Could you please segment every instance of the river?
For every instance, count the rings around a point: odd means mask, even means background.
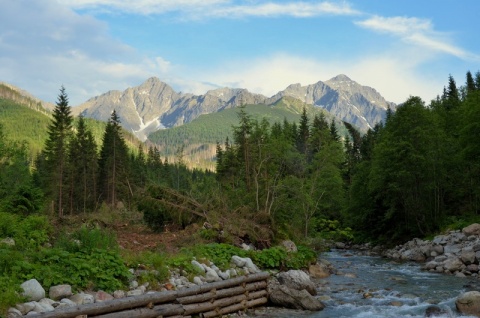
[[[406,317],[417,318],[423,318],[428,307],[434,304],[442,309],[446,313],[439,317],[465,317],[456,312],[455,305],[455,299],[472,285],[478,287],[478,280],[471,278],[460,278],[448,275],[437,274],[421,271],[419,263],[396,263],[380,257],[358,255],[350,251],[333,251],[322,254],[321,258],[329,261],[338,271],[337,275],[332,275],[328,278],[320,280],[317,290],[320,298],[327,307],[322,311],[313,313],[296,311],[267,314],[260,316],[284,318],[290,317],[315,318],[342,318],[346,317],[367,318]]]

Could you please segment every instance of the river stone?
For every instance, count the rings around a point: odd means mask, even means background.
[[[469,265],[475,263],[476,255],[474,251],[473,250],[471,251],[462,251],[460,258],[465,265]]]
[[[297,290],[307,290],[312,296],[317,294],[315,286],[308,275],[304,271],[300,270],[288,270],[290,271],[280,273],[278,276],[278,280],[280,284],[288,286],[290,288]]]
[[[401,258],[402,260],[406,260],[418,262],[422,262],[426,259],[424,254],[421,249],[417,247],[412,249],[407,250],[401,254]]]
[[[290,288],[284,285],[279,285],[269,291],[269,298],[272,303],[276,305],[288,308],[298,309],[305,310],[314,311],[318,311],[323,310],[325,306],[317,299],[311,295],[305,290],[298,290]]]
[[[443,317],[446,315],[450,316],[448,311],[443,309],[438,306],[434,305],[432,305],[427,307],[425,313],[425,317]]]
[[[65,285],[61,285],[51,286],[49,290],[49,297],[52,299],[56,300],[71,296],[72,294],[72,289],[70,285],[69,285],[63,284]]]
[[[31,301],[33,302],[28,302],[16,305],[16,309],[17,309],[22,313],[20,314],[25,315],[29,312],[33,310],[34,310],[35,306],[35,302]]]
[[[94,298],[92,295],[83,293],[78,293],[80,294],[74,294],[73,296],[69,297],[69,299],[78,305],[94,303]]]
[[[480,292],[476,291],[469,291],[459,296],[455,302],[457,310],[463,314],[472,315],[479,317],[480,317]]]
[[[196,260],[192,260],[191,263],[193,265],[194,269],[200,273],[205,273],[205,269],[202,264],[201,264],[197,261]]]
[[[318,264],[313,264],[309,266],[309,274],[314,278],[322,279],[330,276],[330,273],[328,269],[320,264],[316,263]]]
[[[476,273],[479,271],[479,265],[475,264],[471,264],[467,266],[467,269],[469,272]]]
[[[45,298],[45,291],[44,289],[39,282],[35,279],[31,279],[21,284],[21,288],[24,290],[23,295],[24,296],[28,299],[32,301],[37,301],[41,299]]]
[[[461,270],[464,265],[462,261],[456,257],[454,257],[447,259],[444,264],[444,269],[448,271],[453,273],[454,272]]]
[[[438,253],[436,254],[440,255],[444,253],[444,247],[441,245],[432,245],[432,251]]]
[[[480,235],[480,224],[476,223],[474,223],[462,229],[462,231],[466,236],[475,235]]]
[[[126,295],[125,291],[121,290],[116,290],[115,292],[114,290],[113,296],[115,299],[119,299],[127,297],[126,296]]]
[[[459,254],[462,248],[461,245],[457,244],[453,244],[455,245],[445,245],[444,248],[444,253],[447,254],[455,254],[455,255]]]
[[[96,292],[94,296],[95,297],[95,301],[96,303],[112,300],[115,298],[112,295],[104,291],[100,290],[101,291]]]
[[[220,281],[222,280],[216,272],[212,269],[208,269],[205,274],[206,282],[210,283],[213,282]]]
[[[237,267],[241,268],[245,268],[247,269],[249,273],[255,273],[259,272],[259,270],[250,258],[246,257],[244,258],[235,255],[233,256],[232,256],[231,260]]]
[[[21,313],[18,309],[14,308],[10,308],[9,307],[8,312],[7,318],[18,318],[23,317],[22,311]]]

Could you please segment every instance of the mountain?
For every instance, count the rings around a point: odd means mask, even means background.
[[[244,89],[238,89],[222,88],[209,91],[204,95],[183,94],[175,92],[170,86],[156,78],[152,77],[139,86],[133,88],[129,88],[122,92],[118,91],[110,91],[102,95],[93,98],[81,105],[72,109],[73,113],[106,121],[110,116],[111,112],[115,109],[124,127],[133,132],[144,141],[150,133],[163,128],[169,128],[182,125],[189,122],[203,114],[213,113],[223,109],[235,107],[246,103],[257,104],[264,102],[266,98],[258,94],[252,94]]]
[[[296,98],[305,102],[325,109],[337,118],[350,123],[362,131],[366,131],[385,118],[386,112],[389,107],[394,111],[396,107],[395,103],[388,102],[373,88],[361,85],[344,75],[339,75],[325,82],[320,81],[315,84],[304,86],[297,84],[290,85],[284,90],[267,100],[267,104],[273,103],[284,96],[288,96]]]
[[[167,129],[162,129],[150,134],[147,140],[156,146],[162,157],[168,158],[170,163],[176,160],[180,149],[184,160],[190,167],[214,170],[215,168],[216,146],[217,142],[223,145],[227,137],[231,142],[233,139],[233,132],[232,127],[238,125],[238,114],[237,109],[229,108],[214,113],[202,115],[190,122],[183,125]],[[297,99],[288,96],[283,97],[274,104],[269,106],[262,104],[247,104],[244,109],[251,118],[260,121],[265,119],[272,124],[275,122],[281,122],[285,119],[290,122],[299,122],[303,111],[305,104]],[[329,123],[334,117],[324,109],[310,105],[306,105],[307,116],[311,119],[316,115],[323,114]],[[337,126],[341,135],[345,134],[346,130],[341,122],[337,121]]]
[[[395,109],[395,104],[386,101],[375,89],[361,85],[343,75],[339,75],[327,81],[305,86],[298,84],[290,85],[284,90],[269,98],[259,94],[252,93],[245,89],[231,88],[221,88],[209,91],[202,95],[185,94],[176,92],[167,84],[154,77],[150,78],[139,86],[120,91],[111,91],[91,99],[72,110],[75,115],[81,114],[85,117],[89,117],[104,121],[109,119],[111,112],[115,109],[124,127],[132,132],[142,140],[146,140],[149,134],[161,129],[176,127],[188,123],[202,115],[212,113],[246,104],[260,104],[273,105],[284,97],[292,97],[302,102],[325,109],[339,119],[346,121],[365,131],[384,119],[388,108]]]
[[[5,82],[0,82],[0,98],[3,99],[13,101],[17,103],[38,111],[45,112],[50,112],[55,108],[54,104],[45,102],[35,97],[26,91],[19,88],[15,86]]]

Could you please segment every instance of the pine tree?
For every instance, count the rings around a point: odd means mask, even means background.
[[[128,155],[126,144],[121,132],[120,120],[114,109],[105,129],[102,147],[100,152],[99,165],[99,182],[101,194],[104,201],[113,206],[122,199],[126,199],[131,196],[131,188],[129,184]]]
[[[77,123],[76,132],[72,138],[69,147],[70,183],[70,210],[74,213],[91,211],[95,208],[97,193],[97,185],[98,163],[97,147],[92,132],[87,128],[84,117],[80,116]]]
[[[298,133],[296,143],[297,149],[301,154],[306,155],[308,151],[307,142],[310,136],[309,122],[305,107],[303,107],[303,109],[299,125]]]
[[[70,108],[68,104],[68,97],[64,88],[62,85],[53,114],[53,120],[48,129],[48,136],[43,153],[43,159],[44,166],[37,167],[44,170],[39,174],[44,177],[42,181],[48,195],[52,200],[52,209],[57,211],[61,218],[64,214],[66,194],[66,190],[68,180],[67,176],[68,166],[68,144],[72,131],[72,123],[73,119]]]
[[[466,75],[466,83],[467,93],[469,94],[475,91],[476,89],[475,81],[474,80],[472,75],[470,71],[468,71]]]

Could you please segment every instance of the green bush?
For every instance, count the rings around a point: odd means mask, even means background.
[[[61,284],[70,284],[75,289],[84,289],[88,288],[112,291],[123,287],[127,283],[130,273],[117,252],[97,249],[72,253],[58,248],[42,250],[34,254],[26,261],[21,261],[17,262],[14,268],[15,272],[21,273],[22,280],[34,278],[38,280],[46,290],[51,286]]]
[[[0,212],[0,238],[10,237],[14,239],[16,243],[16,248],[21,249],[32,248],[36,248],[48,242],[52,228],[46,216],[32,215],[22,218],[17,215],[9,213]]]
[[[70,252],[90,252],[97,249],[104,250],[117,250],[118,247],[115,235],[112,231],[99,229],[90,229],[84,226],[81,227],[81,228],[69,235],[64,233],[57,239],[55,246]]]
[[[338,241],[350,241],[354,239],[354,236],[351,228],[347,227],[343,228],[338,220],[333,220],[322,218],[315,218],[311,221],[319,237],[326,239]]]
[[[24,301],[23,297],[20,294],[20,283],[9,275],[0,276],[0,317],[6,316],[6,313],[8,309],[16,304]]]

